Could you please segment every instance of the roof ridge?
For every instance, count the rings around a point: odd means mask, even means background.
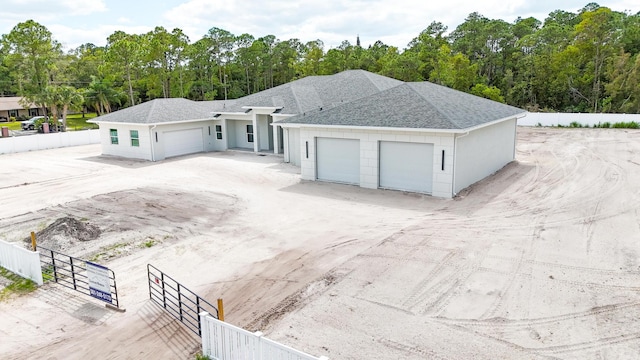
[[[148,110],[147,115],[145,123],[150,123],[152,118],[152,114],[158,101],[157,100],[159,99],[154,99],[152,100],[151,101],[151,107],[149,111]]]
[[[293,83],[290,83],[289,88],[292,94],[297,107],[298,113],[304,112],[300,104],[300,102],[298,96],[298,95],[294,89]],[[312,86],[310,86],[313,88],[316,88]]]
[[[354,69],[356,70],[360,70],[360,72],[364,73],[365,77],[380,91],[385,91],[407,83],[404,81],[392,78],[382,75],[370,72],[366,70],[360,69]],[[400,83],[394,86],[390,87],[391,88],[382,89],[372,77],[373,75],[382,77],[387,78],[391,80],[395,80],[400,82]]]
[[[448,120],[451,124],[455,125],[458,129],[463,128],[447,114],[441,111],[440,108],[433,103],[432,100],[424,96],[419,92],[411,85],[426,83],[427,84],[439,86],[452,90],[454,90],[447,87],[426,81],[416,82],[404,83],[410,86],[408,87],[413,91],[420,97],[426,101],[434,110]]]

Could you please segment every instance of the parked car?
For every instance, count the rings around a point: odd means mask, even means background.
[[[22,130],[35,130],[37,126],[36,122],[41,121],[48,120],[48,118],[44,116],[37,116],[25,121],[21,121],[21,126]]]

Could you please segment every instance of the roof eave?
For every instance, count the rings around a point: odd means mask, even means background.
[[[307,127],[314,128],[324,128],[347,129],[372,130],[373,131],[395,131],[418,132],[450,133],[457,134],[462,134],[512,119],[517,119],[526,116],[526,112],[523,111],[522,113],[516,114],[469,128],[459,129],[448,129],[426,128],[389,127],[377,126],[340,125],[311,124],[299,123],[276,123],[284,128],[288,127],[295,128]]]
[[[496,120],[478,125],[469,128],[463,129],[462,133],[463,132],[468,132],[476,130],[482,128],[490,126],[509,120],[514,119],[518,119],[526,116],[526,111],[521,112],[523,113],[517,113],[519,114],[512,115]]]
[[[343,125],[329,125],[315,124],[293,123],[281,123],[277,125],[284,127],[285,128],[289,127],[292,128],[301,128],[305,127],[316,128],[348,129],[352,130],[355,129],[359,130],[380,131],[392,131],[415,132],[449,133],[463,133],[468,130],[456,129],[446,129],[424,128],[414,128],[394,127],[372,126]]]
[[[206,121],[212,121],[217,119],[209,118],[202,118],[198,119],[194,119],[163,122],[138,123],[136,122],[127,122],[105,121],[100,121],[90,120],[86,122],[92,123],[99,124],[97,125],[104,124],[117,124],[132,125],[145,126],[162,125],[166,125],[186,123]]]

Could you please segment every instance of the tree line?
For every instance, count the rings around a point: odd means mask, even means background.
[[[350,69],[362,69],[405,81],[428,81],[533,111],[639,113],[640,106],[640,14],[621,13],[591,2],[577,12],[558,10],[551,12],[543,22],[532,17],[518,18],[511,23],[498,19],[489,19],[474,11],[451,32],[441,22],[432,22],[402,49],[377,41],[366,48],[345,40],[336,48],[326,49],[321,39],[302,43],[299,39],[279,40],[273,35],[256,38],[249,34],[236,35],[215,26],[194,43],[178,28],[169,31],[161,26],[145,34],[133,34],[117,31],[108,36],[105,47],[87,43],[65,53],[46,27],[32,20],[18,24],[0,40],[0,96],[19,95],[53,112],[62,111],[63,118],[68,108],[84,106],[101,114],[156,98],[182,97],[194,100],[206,100],[238,98],[311,75],[327,75]]]

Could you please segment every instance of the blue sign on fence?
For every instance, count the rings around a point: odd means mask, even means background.
[[[110,303],[112,302],[110,282],[109,269],[103,266],[93,263],[87,261],[86,263],[87,273],[89,284],[90,295],[95,298]]]

